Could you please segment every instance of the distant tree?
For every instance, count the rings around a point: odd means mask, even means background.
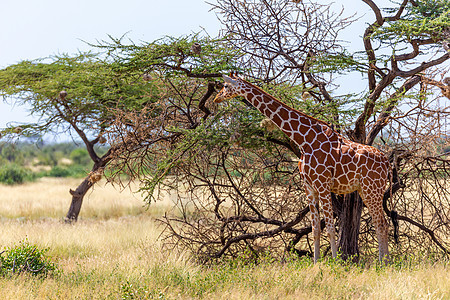
[[[15,163],[20,164],[23,162],[23,154],[17,149],[16,145],[7,143],[4,143],[0,144],[0,157],[7,161],[11,163]]]
[[[160,85],[154,65],[162,69],[169,67],[176,73],[194,77],[210,76],[209,72],[216,76],[220,76],[220,72],[230,68],[226,61],[228,57],[216,49],[221,42],[195,34],[180,38],[168,38],[143,45],[137,56],[123,58],[114,51],[102,54],[82,53],[74,56],[63,55],[32,61],[24,61],[0,70],[0,95],[17,105],[28,105],[31,114],[40,120],[34,124],[23,124],[19,122],[1,131],[2,136],[19,134],[25,136],[32,136],[38,134],[62,132],[70,134],[83,142],[93,164],[92,170],[75,190],[70,190],[72,202],[66,217],[67,222],[77,221],[84,195],[100,179],[106,165],[111,161],[112,147],[104,154],[100,156],[96,145],[108,143],[104,131],[115,122],[115,111],[140,111],[163,96],[164,90]],[[129,59],[138,67],[133,71],[124,72],[120,63],[121,59]],[[202,49],[201,57],[191,49],[194,44]],[[127,46],[128,51],[132,51],[138,46]],[[117,44],[121,41],[112,39],[112,43]]]
[[[78,136],[84,144],[91,160],[94,164],[90,173],[85,179],[74,191],[70,190],[72,197],[72,203],[66,218],[69,222],[77,219],[84,195],[95,182],[90,179],[93,173],[101,173],[103,169],[109,160],[109,153],[99,157],[95,148],[98,143],[103,142],[102,132],[114,118],[110,111],[112,107],[133,108],[139,107],[145,101],[142,96],[146,93],[151,93],[151,87],[144,81],[129,82],[130,78],[122,78],[119,73],[113,71],[113,66],[102,60],[100,56],[90,53],[82,53],[73,57],[65,55],[33,61],[25,61],[8,67],[0,71],[0,93],[4,98],[8,97],[17,104],[30,106],[30,113],[38,118],[39,122],[35,124],[18,124],[3,130],[3,135],[14,134],[28,135],[50,133],[59,131]]]

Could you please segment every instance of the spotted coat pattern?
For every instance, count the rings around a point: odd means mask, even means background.
[[[376,148],[350,141],[339,134],[324,122],[309,116],[286,105],[259,88],[235,75],[224,76],[225,83],[223,88],[215,98],[215,103],[238,96],[242,96],[267,117],[299,146],[303,154],[303,158],[298,165],[304,180],[305,188],[310,208],[314,241],[314,263],[320,258],[320,221],[318,207],[319,202],[321,203],[333,257],[337,255],[335,230],[331,197],[330,191],[337,194],[344,194],[358,191],[364,203],[368,207],[376,232],[379,244],[379,260],[389,260],[388,243],[388,224],[385,218],[382,206],[382,199],[390,168],[389,163],[385,156]]]

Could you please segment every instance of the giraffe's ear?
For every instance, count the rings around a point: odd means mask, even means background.
[[[237,75],[239,75],[237,71],[231,71],[230,76],[230,77],[235,78],[239,78],[239,76]]]
[[[236,80],[235,80],[230,77],[226,75],[224,75],[222,76],[225,82],[233,85],[236,85],[237,81],[236,83]]]

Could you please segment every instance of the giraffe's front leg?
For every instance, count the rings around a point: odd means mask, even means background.
[[[314,264],[320,259],[320,230],[321,232],[320,223],[319,212],[317,204],[318,204],[318,200],[317,193],[308,185],[306,185],[305,188],[308,199],[311,216],[311,224],[314,242]]]
[[[312,229],[314,241],[314,263],[318,263],[317,262],[320,258],[320,230],[321,232],[320,225],[319,212],[315,204],[310,203],[309,205],[311,214]]]

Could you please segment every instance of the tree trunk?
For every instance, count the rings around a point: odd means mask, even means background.
[[[88,175],[76,189],[74,192],[71,188],[69,192],[72,196],[72,201],[68,212],[65,219],[65,222],[68,223],[76,222],[81,209],[82,204],[84,196],[88,191],[95,183],[101,179],[102,171],[106,163],[106,160],[102,160],[99,162],[94,164],[92,170]]]
[[[340,206],[337,210],[339,226],[338,239],[338,247],[344,260],[350,259],[354,262],[358,262],[360,253],[359,250],[358,241],[360,230],[360,222],[363,205],[362,201],[357,192],[353,192],[353,193],[345,195]]]
[[[93,184],[90,180],[90,175],[88,175],[83,181],[76,189],[75,191],[74,191],[70,189],[70,193],[72,196],[72,201],[68,212],[65,219],[65,222],[68,223],[76,222],[81,209],[82,204],[84,196],[87,192],[93,185]]]

